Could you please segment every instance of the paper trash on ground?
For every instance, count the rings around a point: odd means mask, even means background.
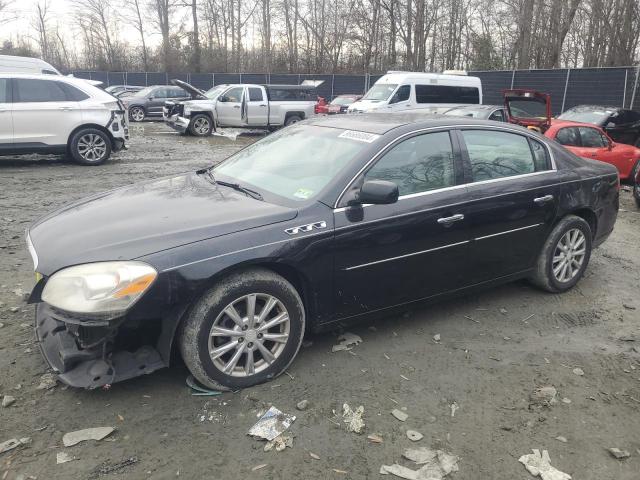
[[[251,428],[248,432],[248,435],[254,436],[265,439],[269,441],[273,440],[287,430],[296,418],[294,415],[285,414],[276,408],[272,406]]]
[[[63,437],[63,443],[65,447],[73,446],[83,441],[90,440],[101,440],[111,434],[115,429],[112,427],[97,427],[66,433]]]
[[[519,458],[519,462],[523,464],[528,471],[534,476],[540,476],[542,480],[571,480],[571,476],[561,471],[550,465],[550,458],[547,450],[543,450],[541,454],[539,449],[532,449],[534,453],[532,454],[524,455]]]

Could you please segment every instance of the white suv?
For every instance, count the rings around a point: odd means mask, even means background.
[[[0,155],[9,155],[39,153],[68,154],[76,162],[85,165],[98,165],[108,159],[112,152],[124,148],[129,137],[127,116],[123,104],[114,97],[80,79],[70,77],[0,73]]]

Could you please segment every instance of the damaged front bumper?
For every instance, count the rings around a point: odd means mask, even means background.
[[[153,372],[167,366],[156,349],[148,345],[141,346],[134,351],[120,350],[114,348],[114,341],[124,319],[118,319],[106,321],[95,321],[66,317],[45,303],[38,303],[36,307],[36,337],[45,360],[56,373],[62,382],[74,387],[93,389]]]
[[[189,126],[190,122],[190,118],[188,118],[176,114],[168,116],[163,114],[164,123],[169,126],[175,130],[181,133],[185,133]]]

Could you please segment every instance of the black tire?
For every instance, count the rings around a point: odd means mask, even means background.
[[[267,269],[257,268],[231,274],[218,283],[205,293],[194,304],[181,326],[178,334],[179,347],[184,361],[194,377],[204,385],[215,389],[221,385],[233,390],[248,387],[268,381],[282,374],[294,359],[301,345],[305,329],[305,310],[300,296],[296,290],[287,280]],[[251,355],[259,360],[254,364],[262,369],[253,374],[247,374],[248,354],[242,352],[237,363],[245,372],[236,372],[237,377],[226,373],[213,362],[231,363],[231,358],[238,352],[237,347],[233,347],[214,361],[209,353],[210,341],[215,342],[217,338],[211,336],[211,330],[218,318],[224,318],[228,323],[230,318],[225,318],[225,311],[231,305],[242,305],[243,297],[254,294],[273,297],[281,303],[274,309],[276,315],[282,305],[289,317],[287,342],[271,342],[263,340],[263,344],[284,345],[271,364],[267,363],[261,353]],[[237,340],[239,345],[245,344],[247,348],[252,345],[250,334],[255,337],[257,329],[251,332],[245,329],[247,338],[230,338],[228,343],[213,344],[214,349],[233,344]],[[231,325],[218,323],[228,331],[237,326],[231,321]],[[235,311],[246,321],[246,312],[236,310]],[[256,314],[259,307],[256,301]],[[263,325],[269,322],[265,319]]]
[[[129,108],[129,117],[130,121],[135,122],[139,122],[143,121],[146,117],[146,112],[144,108],[140,106],[134,106]]]
[[[70,155],[74,162],[83,165],[94,166],[102,164],[110,157],[112,150],[112,145],[110,137],[103,131],[92,128],[87,128],[80,130],[73,135],[69,143],[68,148]]]
[[[633,194],[635,201],[637,207],[640,208],[640,183],[639,185],[638,183],[634,185],[633,190]]]
[[[640,160],[638,160],[632,172],[630,179],[633,191],[633,194],[637,207],[640,208],[640,180],[636,181],[637,178],[639,178],[640,170]]]
[[[191,120],[188,129],[191,135],[201,137],[210,136],[213,130],[213,123],[212,118],[205,114],[196,114]]]
[[[555,293],[559,293],[567,291],[575,286],[583,275],[588,265],[592,248],[592,232],[590,226],[583,218],[573,215],[568,215],[558,222],[546,240],[537,260],[534,273],[530,278],[531,282],[538,287],[549,292]],[[553,268],[554,258],[557,249],[561,248],[559,244],[565,235],[578,229],[582,234],[584,238],[584,255],[581,263],[574,276],[564,281],[560,281],[554,274]]]
[[[285,126],[288,126],[295,123],[302,121],[302,118],[298,115],[291,115],[287,117],[285,121]]]

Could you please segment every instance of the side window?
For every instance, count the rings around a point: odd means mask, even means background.
[[[530,138],[529,140],[534,159],[535,171],[544,171],[550,169],[550,162],[548,157],[548,153],[546,147],[539,142]]]
[[[181,88],[175,88],[169,90],[169,98],[178,98],[189,97],[189,95],[186,91]]]
[[[263,101],[263,94],[262,89],[254,87],[250,87],[249,90],[249,100],[252,101]]]
[[[238,103],[241,102],[243,93],[244,87],[235,87],[228,90],[226,91],[224,95],[227,99],[228,102],[234,102]]]
[[[43,74],[54,75],[58,75],[58,73],[47,69],[44,69],[40,72]]]
[[[411,86],[409,85],[401,85],[391,99],[389,103],[392,104],[400,102],[409,100],[410,96]]]
[[[556,135],[556,141],[561,144],[567,146],[580,146],[580,137],[577,128],[573,127],[568,127],[559,129]]]
[[[464,87],[440,85],[423,85],[415,84],[416,94],[416,103],[444,103],[479,104],[479,90],[474,87]]]
[[[394,182],[398,185],[400,196],[423,192],[455,185],[454,157],[449,132],[437,132],[416,136],[403,141],[387,152],[365,175],[365,180],[385,180]]]
[[[9,79],[4,78],[0,78],[0,103],[10,103],[9,96],[9,89],[8,91],[9,83]]]
[[[603,138],[599,131],[593,128],[583,127],[579,128],[582,146],[588,148],[601,148],[607,146],[607,143],[603,143]]]
[[[166,89],[162,88],[156,88],[158,89],[154,89],[150,94],[149,97],[158,98],[165,98],[167,97],[166,93]]]
[[[63,83],[58,84],[65,90],[67,97],[70,101],[83,101],[91,97],[76,87]]]
[[[505,121],[504,114],[503,110],[497,110],[492,113],[491,114],[488,119],[494,121],[503,122]]]
[[[465,141],[470,161],[473,181],[489,180],[537,172],[537,166],[527,136],[503,132],[484,130],[463,130],[462,134]]]
[[[29,79],[14,79],[14,84],[16,87],[16,102],[47,102],[68,101],[67,95],[59,82],[47,80]]]

